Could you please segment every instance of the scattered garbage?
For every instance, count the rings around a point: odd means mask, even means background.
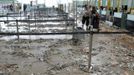
[[[0,75],[71,75],[75,74],[82,75],[90,75],[88,74],[95,75],[122,75],[126,74],[123,72],[127,72],[130,75],[129,71],[133,72],[134,70],[134,56],[133,37],[128,36],[124,35],[116,35],[116,37],[112,35],[100,35],[95,35],[93,39],[92,60],[91,62],[92,68],[90,72],[86,72],[84,71],[88,68],[88,64],[89,42],[89,35],[83,35],[86,37],[82,40],[76,40],[72,39],[72,37],[68,39],[54,39],[56,38],[50,39],[52,38],[46,39],[40,38],[32,40],[33,39],[21,39],[19,43],[16,39],[14,39],[6,41],[2,40],[0,43]],[[53,30],[53,29],[49,31],[56,32],[62,32],[66,30]],[[113,31],[114,29],[107,30],[109,29],[107,28],[103,30]],[[67,37],[66,34],[65,37]]]

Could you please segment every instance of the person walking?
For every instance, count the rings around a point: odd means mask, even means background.
[[[82,28],[84,28],[84,24],[86,23],[86,29],[88,29],[90,23],[91,13],[91,6],[89,6],[85,5],[85,8],[84,13],[82,19]]]
[[[91,20],[91,24],[93,27],[93,28],[97,29],[98,32],[99,30],[99,14],[96,9],[96,7],[92,7],[91,16],[92,14]]]

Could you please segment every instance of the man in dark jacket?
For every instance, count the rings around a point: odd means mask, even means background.
[[[91,25],[94,27],[92,28],[98,29],[99,32],[99,15],[95,7],[92,7],[91,15],[92,13],[91,21]]]

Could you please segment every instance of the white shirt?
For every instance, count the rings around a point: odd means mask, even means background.
[[[91,17],[91,9],[88,8],[88,9],[84,11],[84,16],[87,17],[89,17],[87,16]]]

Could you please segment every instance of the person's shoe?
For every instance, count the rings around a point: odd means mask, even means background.
[[[88,30],[88,27],[86,27],[86,30]]]
[[[82,25],[82,28],[84,28],[84,25]]]
[[[92,28],[89,26],[88,29],[89,30]]]
[[[99,30],[101,29],[97,29],[97,32],[101,31]]]

